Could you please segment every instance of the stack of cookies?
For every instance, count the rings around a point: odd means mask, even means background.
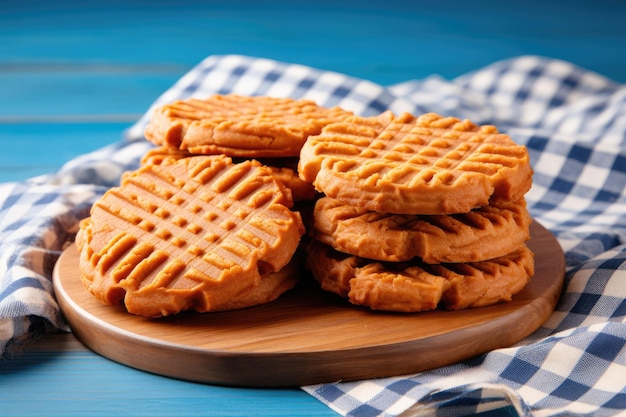
[[[487,305],[509,299],[526,285],[533,273],[533,253],[525,246],[531,221],[523,197],[530,187],[532,174],[526,149],[491,127],[433,114],[418,116],[387,112],[374,117],[358,117],[340,108],[324,108],[308,100],[216,94],[205,99],[186,99],[157,108],[144,134],[156,147],[144,155],[138,170],[124,174],[120,185],[107,191],[92,207],[90,217],[83,220],[76,239],[83,285],[104,304],[123,305],[129,313],[150,317],[166,316],[188,310],[203,312],[237,309],[268,303],[295,286],[307,267],[325,290],[347,297],[350,302],[377,310],[411,312],[430,310],[442,305],[450,309]]]
[[[308,248],[307,266],[323,289],[347,298],[351,303],[383,311],[414,312],[431,310],[441,306],[450,309],[484,306],[507,300],[524,288],[534,273],[534,256],[526,245],[531,221],[524,198],[532,183],[532,173],[526,148],[517,144],[491,126],[478,126],[468,121],[431,114],[416,117],[407,113],[396,116],[389,111],[378,116],[366,118],[354,116],[326,127],[321,134],[309,138],[301,151],[299,173],[302,180],[312,183],[323,196],[316,203],[313,218],[312,241]]]
[[[227,155],[235,160],[256,159],[270,168],[273,172],[290,190],[294,201],[311,201],[317,194],[311,184],[301,181],[296,172],[300,151],[308,137],[320,133],[324,126],[349,118],[353,113],[337,107],[329,108],[321,107],[311,100],[269,97],[265,96],[244,96],[231,94],[227,95],[213,95],[202,100],[193,98],[173,102],[155,110],[145,130],[146,139],[159,146],[147,154],[142,162],[146,164],[160,163],[164,160],[177,159],[198,155]]]
[[[296,170],[299,152],[308,136],[319,133],[324,126],[344,119],[353,114],[339,108],[322,108],[311,101],[274,98],[214,95],[204,100],[191,99],[172,103],[158,109],[146,129],[146,138],[158,146],[145,155],[138,170],[124,174],[120,186],[110,189],[93,206],[89,217],[82,221],[76,241],[80,254],[81,279],[85,287],[103,303],[113,305],[123,304],[128,312],[147,317],[166,316],[188,310],[203,312],[237,309],[270,302],[294,286],[301,276],[301,258],[296,255],[305,230],[300,213],[294,210],[294,201],[312,200],[317,194],[311,185],[299,179]]]

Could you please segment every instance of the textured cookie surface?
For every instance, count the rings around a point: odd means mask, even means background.
[[[417,257],[428,263],[457,262],[477,262],[506,255],[519,247],[530,238],[530,227],[531,219],[524,199],[517,202],[500,202],[495,206],[485,206],[466,213],[443,215],[407,215],[376,212],[343,204],[328,197],[322,197],[316,203],[314,213],[314,237],[340,251],[365,258],[384,261],[405,261]]]
[[[177,148],[166,146],[160,146],[153,148],[146,152],[141,159],[140,164],[142,165],[160,165],[177,161],[177,160],[190,157],[195,155],[187,151]]]
[[[395,116],[389,111],[378,116],[365,118],[356,116],[328,126],[318,135],[310,137],[302,148],[298,173],[302,179],[313,183],[319,191],[346,204],[374,211],[404,214],[442,214],[463,213],[488,204],[491,198],[518,202],[531,187],[532,175],[527,149],[513,142],[509,136],[499,133],[494,126],[480,126],[451,117],[444,117],[431,113],[416,117],[407,113]]]
[[[165,145],[199,154],[222,154],[239,157],[257,157],[298,156],[301,148],[308,136],[320,133],[323,127],[331,123],[343,120],[353,114],[338,107],[324,108],[310,100],[259,96],[242,96],[232,95],[214,95],[204,99],[192,98],[173,102],[155,110],[145,130],[146,139],[158,145]]]
[[[383,263],[341,253],[313,239],[308,249],[307,267],[324,290],[337,294],[348,299],[350,303],[368,307],[373,310],[403,312],[417,312],[433,310],[441,306],[447,309],[454,310],[491,305],[500,302],[509,301],[526,286],[534,273],[534,254],[525,245],[505,256],[487,261],[471,263],[427,264],[416,261],[402,263]]]
[[[285,158],[258,158],[257,160],[269,168],[272,172],[275,178],[284,184],[286,188],[290,190],[292,197],[294,201],[309,201],[314,199],[318,195],[311,183],[306,182],[299,178],[297,171],[297,158]],[[141,160],[141,165],[157,165],[174,162],[179,159],[203,155],[194,154],[188,151],[166,146],[159,146],[148,151]]]
[[[231,305],[250,304],[250,290],[258,287],[268,274],[280,271],[290,262],[304,231],[300,216],[288,208],[292,203],[282,184],[277,182],[268,168],[252,161],[235,164],[225,156],[205,156],[183,159],[160,165],[147,165],[134,172],[125,174],[121,186],[110,189],[92,207],[91,216],[83,221],[77,239],[80,255],[80,266],[83,283],[89,291],[106,304],[123,304],[130,313],[152,317],[173,314],[184,310],[209,311],[222,310]],[[275,293],[266,289],[279,288],[277,277],[275,285],[260,289],[272,299]]]

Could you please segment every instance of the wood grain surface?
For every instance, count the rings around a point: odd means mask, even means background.
[[[530,284],[510,302],[492,306],[455,311],[436,311],[414,314],[379,313],[347,304],[344,300],[319,290],[314,282],[306,280],[298,287],[271,304],[235,311],[203,314],[185,313],[160,319],[149,319],[128,314],[123,308],[103,305],[84,289],[80,280],[77,249],[73,244],[61,256],[54,270],[54,285],[58,301],[76,336],[95,352],[123,364],[157,374],[198,382],[223,385],[264,387],[297,386],[341,380],[352,380],[409,374],[458,362],[497,348],[509,346],[532,333],[550,316],[560,295],[565,267],[563,253],[555,238],[535,221],[531,228],[532,237],[528,244],[536,255],[536,273]]]

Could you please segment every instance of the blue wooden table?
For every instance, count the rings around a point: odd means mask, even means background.
[[[52,2],[4,0],[0,8],[0,182],[17,181],[58,169],[67,160],[121,139],[124,130],[140,117],[155,98],[200,60],[212,54],[242,54],[304,64],[361,77],[385,85],[436,74],[449,79],[502,59],[531,53],[563,59],[626,83],[626,7],[617,1],[487,1],[387,1],[375,3],[356,1],[240,1],[222,2],[182,0],[171,2],[133,0]],[[330,416],[337,414],[298,388],[270,390],[218,387],[180,381],[141,372],[110,361],[87,350],[70,334],[46,335],[11,360],[0,363],[0,416],[144,415],[157,416],[191,415]],[[506,409],[484,415],[513,414]]]

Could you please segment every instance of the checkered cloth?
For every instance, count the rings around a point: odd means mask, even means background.
[[[416,114],[429,111],[470,119],[478,124],[493,124],[529,149],[535,173],[533,189],[526,196],[533,217],[554,233],[566,254],[567,269],[564,293],[554,313],[540,329],[514,347],[495,350],[472,360],[414,375],[355,382],[308,386],[302,388],[341,414],[357,416],[435,415],[440,416],[464,415],[507,406],[523,416],[574,415],[610,416],[626,412],[626,400],[626,87],[562,61],[530,56],[499,62],[450,81],[434,76],[386,87],[340,74],[263,59],[229,55],[210,57],[200,63],[155,101],[153,107],[175,99],[219,93],[305,97],[327,106],[338,105],[362,115],[373,115],[389,109],[397,113],[407,111]],[[151,147],[141,135],[150,111],[126,132],[126,139],[71,161],[55,173],[22,182],[0,185],[0,318],[0,353],[10,357],[32,334],[68,328],[53,297],[50,277],[55,260],[76,231],[78,219],[87,216],[90,204],[110,186],[116,185],[122,172],[137,166],[139,158]]]

